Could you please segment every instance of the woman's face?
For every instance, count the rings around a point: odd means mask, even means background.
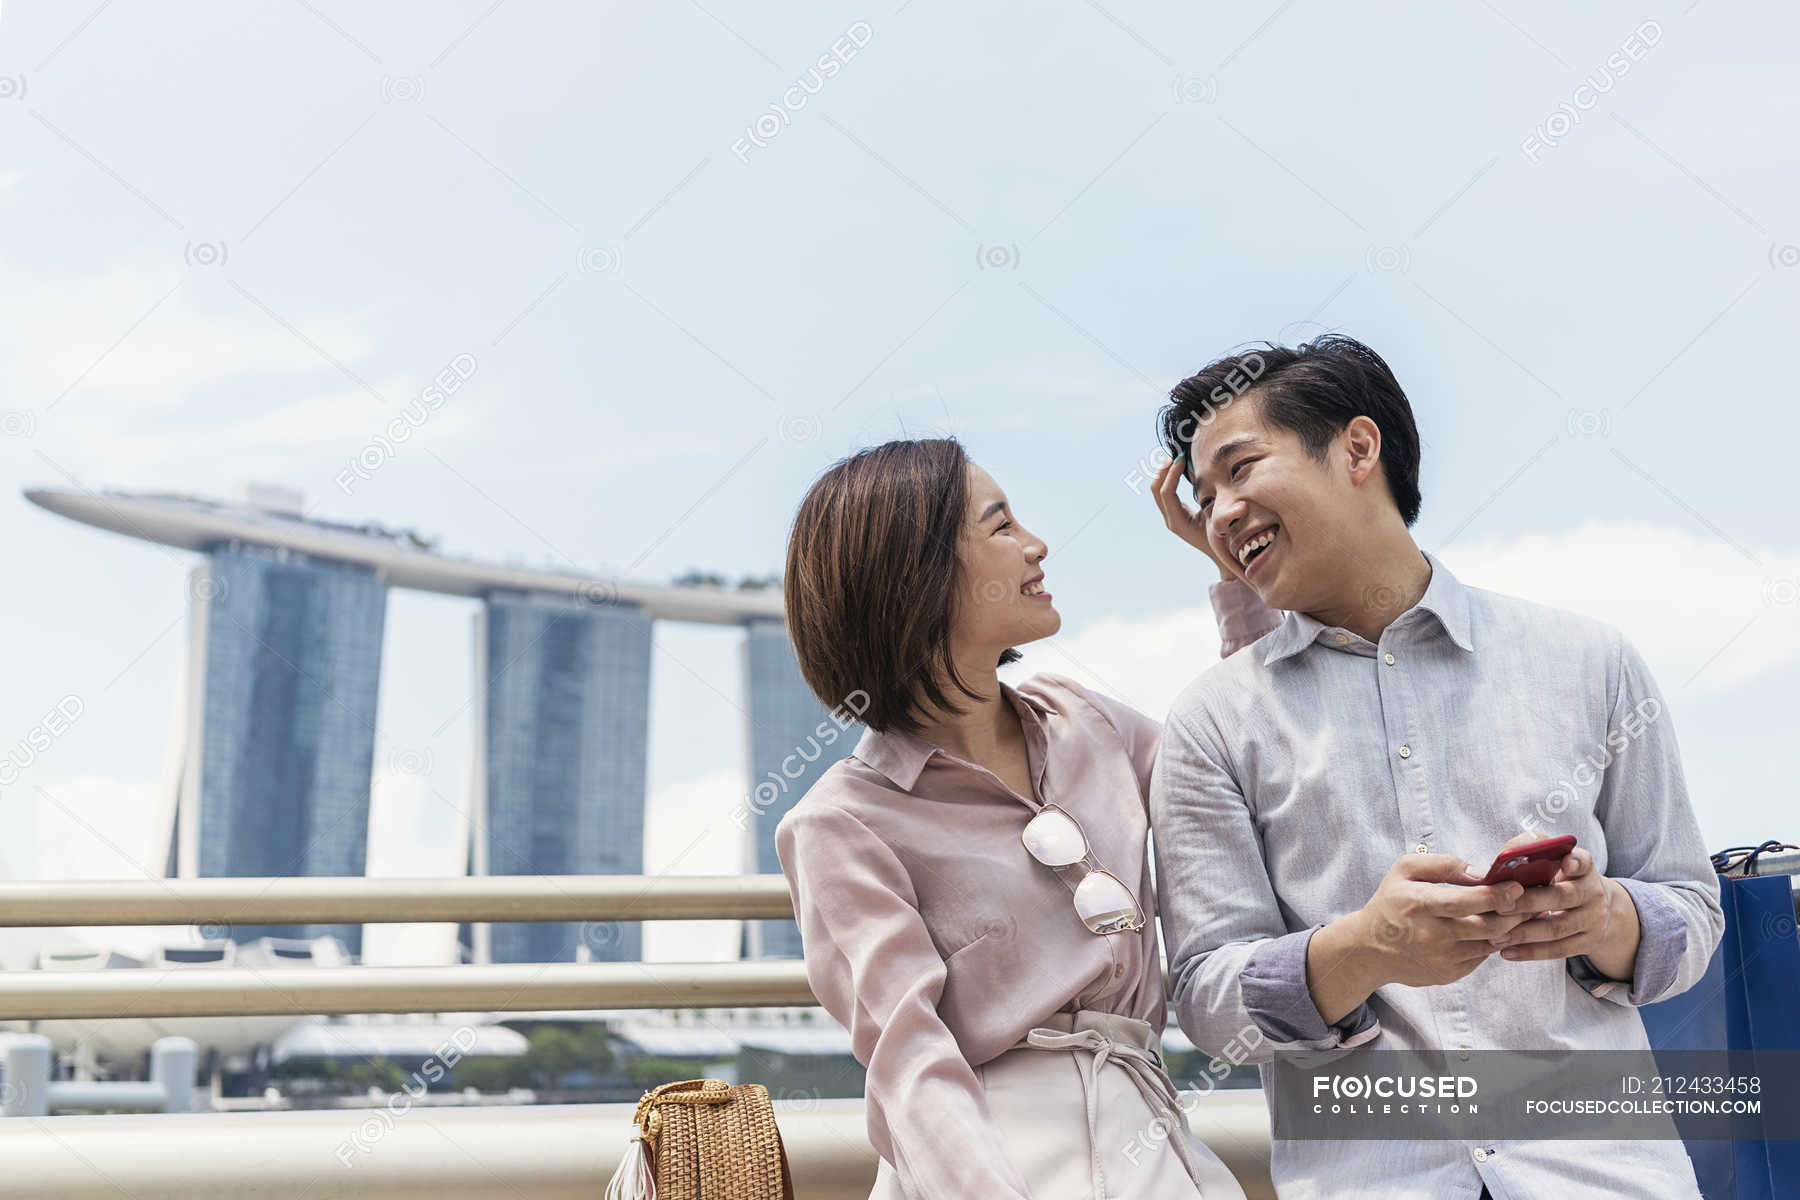
[[[1045,586],[1042,561],[1048,554],[1044,542],[1018,522],[998,484],[979,465],[967,464],[968,504],[959,550],[962,581],[952,638],[954,644],[975,656],[998,655],[1002,650],[1056,634],[1062,621]]]

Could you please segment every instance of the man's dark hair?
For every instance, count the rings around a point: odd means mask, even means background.
[[[1411,406],[1390,367],[1374,350],[1346,335],[1328,334],[1291,348],[1272,343],[1217,359],[1177,385],[1170,393],[1171,403],[1159,412],[1160,438],[1171,456],[1190,452],[1195,435],[1223,405],[1249,398],[1259,400],[1264,424],[1293,431],[1314,460],[1324,463],[1331,440],[1356,416],[1366,415],[1376,423],[1381,435],[1380,461],[1385,482],[1407,527],[1415,524],[1422,503],[1419,487],[1420,441]]]
[[[958,551],[968,504],[967,456],[955,438],[893,441],[863,450],[832,465],[810,488],[795,517],[788,545],[783,583],[787,625],[804,680],[823,704],[835,708],[859,690],[868,697],[861,721],[873,730],[916,732],[929,709],[960,713],[943,684],[975,700],[981,697],[960,678],[951,656],[950,635],[965,588]],[[1010,647],[997,660],[1003,666],[1022,657]]]

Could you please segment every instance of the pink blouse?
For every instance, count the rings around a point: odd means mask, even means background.
[[[1053,871],[1030,857],[1019,836],[1039,802],[1016,793],[995,775],[911,734],[868,730],[851,756],[832,766],[776,827],[775,841],[801,929],[809,981],[822,1006],[851,1033],[854,1056],[868,1068],[865,1089],[869,1138],[911,1196],[981,1200],[1028,1196],[1024,1182],[1004,1154],[973,1066],[994,1059],[1056,1011],[1088,1008],[1127,1015],[1164,1028],[1165,998],[1154,919],[1139,931],[1096,936],[1083,925],[1072,904],[1081,870]],[[1147,917],[1154,912],[1146,837],[1148,787],[1161,724],[1130,707],[1059,676],[1040,675],[1001,690],[1020,716],[1037,799],[1058,804],[1080,821],[1097,861],[1133,888]],[[1226,654],[1251,626],[1277,623],[1244,583],[1228,580],[1212,589]],[[1225,637],[1228,614],[1238,627]]]

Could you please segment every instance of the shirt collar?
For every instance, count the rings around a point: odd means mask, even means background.
[[[944,753],[938,746],[914,734],[898,730],[882,732],[869,728],[864,731],[853,753],[855,757],[887,778],[904,791],[912,791],[928,760],[935,754]],[[1050,710],[1037,698],[1002,681],[1001,691],[1028,725],[1041,723]]]
[[[1425,592],[1414,606],[1394,619],[1393,626],[1401,626],[1412,620],[1411,613],[1422,611],[1434,618],[1453,643],[1465,651],[1473,651],[1471,610],[1468,589],[1429,551],[1421,551],[1431,567],[1431,576]],[[1265,666],[1297,654],[1331,628],[1306,613],[1288,611],[1280,624],[1258,643]]]

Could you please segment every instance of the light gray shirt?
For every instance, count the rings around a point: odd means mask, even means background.
[[[1638,651],[1606,623],[1462,584],[1431,554],[1427,591],[1373,642],[1300,613],[1286,613],[1276,628],[1206,672],[1179,696],[1165,725],[1151,788],[1152,826],[1172,999],[1182,1028],[1199,1048],[1240,1058],[1248,1041],[1270,1096],[1274,1053],[1348,1046],[1442,1050],[1646,1049],[1647,1039],[1635,1006],[1681,992],[1699,980],[1724,928],[1717,883],[1687,796],[1670,714]],[[1626,886],[1643,928],[1632,980],[1611,982],[1584,957],[1537,962],[1490,958],[1460,981],[1436,987],[1383,986],[1358,1010],[1328,1027],[1309,995],[1306,946],[1316,928],[1365,904],[1397,857],[1410,852],[1455,853],[1481,872],[1503,843],[1530,828],[1575,835],[1600,870]],[[1275,1140],[1272,1173],[1281,1196],[1476,1198],[1484,1182],[1497,1200],[1586,1193],[1656,1198],[1699,1195],[1681,1142]]]

